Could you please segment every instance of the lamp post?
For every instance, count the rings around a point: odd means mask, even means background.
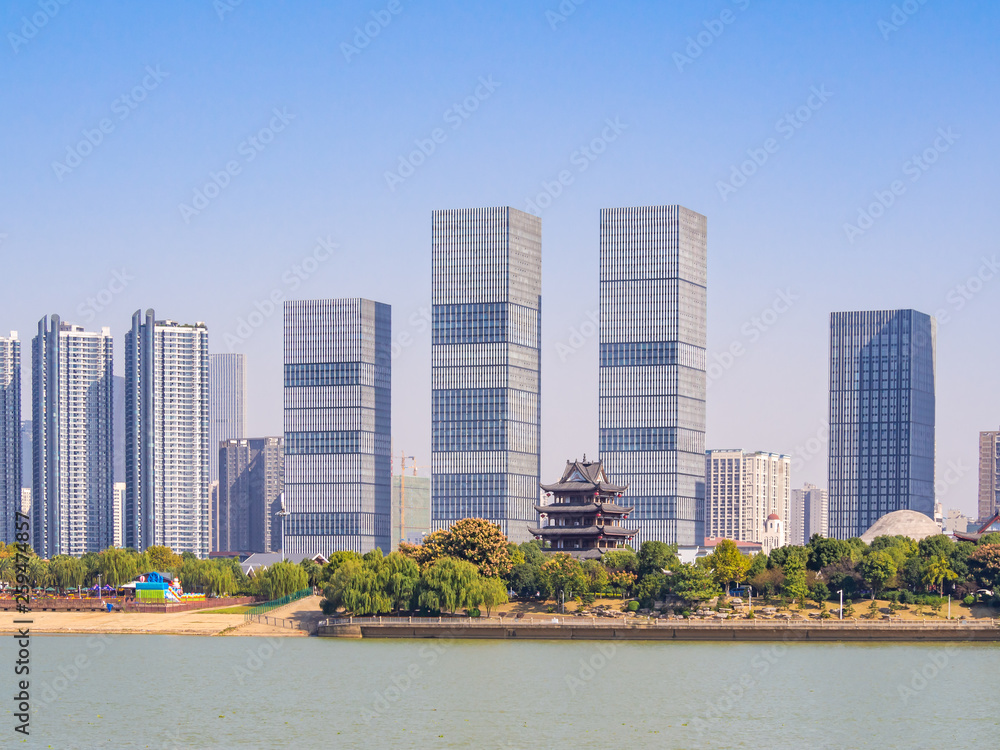
[[[842,620],[843,618],[843,590],[838,591],[838,592],[840,596],[840,600],[839,619]]]

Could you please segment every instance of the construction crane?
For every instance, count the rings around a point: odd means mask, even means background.
[[[415,462],[415,457],[406,455],[405,451],[401,451],[400,460],[400,542],[405,541],[405,479],[407,466],[406,460],[413,462],[410,467],[413,471],[413,476],[417,476],[417,469],[429,468],[422,466],[417,466]]]

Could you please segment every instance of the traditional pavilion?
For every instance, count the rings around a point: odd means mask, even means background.
[[[551,500],[548,504],[534,506],[540,517],[540,526],[528,528],[535,538],[549,543],[551,551],[562,551],[581,558],[600,558],[606,550],[623,547],[639,530],[626,528],[621,524],[634,509],[617,503],[627,488],[609,482],[601,461],[587,462],[585,456],[583,461],[568,461],[563,474],[558,483],[540,486]]]

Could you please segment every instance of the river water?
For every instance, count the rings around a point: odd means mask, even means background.
[[[947,645],[575,642],[409,640],[405,641],[119,635],[115,636],[34,636],[31,648],[31,737],[23,746],[14,730],[14,642],[9,636],[0,644],[4,725],[0,730],[0,747],[81,748],[496,748],[572,747],[589,748],[975,748],[996,746],[1000,719],[996,707],[1000,646],[972,644]]]

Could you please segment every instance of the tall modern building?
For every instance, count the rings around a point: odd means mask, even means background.
[[[535,504],[539,501],[540,439],[541,219],[511,207],[434,211],[432,216],[433,330],[432,361],[432,455],[431,528],[443,529],[465,517],[485,518],[497,524],[513,542],[529,540],[528,526],[536,522]]]
[[[125,435],[126,451],[125,544],[140,551],[152,545],[167,545],[177,554],[189,552],[199,557],[207,557],[210,548],[209,489],[209,435],[208,332],[204,323],[180,324],[171,320],[156,320],[154,310],[147,310],[144,316],[140,310],[132,316],[132,327],[125,335]]]
[[[790,524],[789,533],[789,544],[803,546],[816,534],[826,537],[828,533],[828,492],[811,484],[805,484],[803,488],[791,490],[789,517]]]
[[[124,514],[126,487],[125,482],[114,482],[113,486],[112,539],[113,546],[118,547],[124,547],[124,530],[125,526],[124,519]]]
[[[209,481],[220,481],[219,464],[220,442],[245,438],[245,398],[246,386],[245,355],[237,353],[209,354],[209,404],[210,416],[209,439]]]
[[[10,337],[0,337],[0,542],[11,544],[15,542],[15,513],[21,510],[22,467],[21,416],[21,343],[16,332],[11,332]]]
[[[397,550],[400,542],[419,543],[431,530],[430,511],[431,483],[428,477],[407,476],[404,474],[392,476],[392,511],[391,550]]]
[[[979,450],[978,520],[983,523],[989,521],[1000,509],[1000,431],[984,431],[980,433]]]
[[[284,553],[292,561],[341,550],[364,552],[379,548],[388,553],[390,544],[391,462],[391,306],[363,299],[288,301],[284,306],[284,420],[285,484]]]
[[[778,547],[789,543],[788,533],[790,494],[790,456],[764,452],[749,453],[738,450],[708,450],[705,461],[705,536],[726,538],[738,541],[763,543],[766,523],[770,515],[778,516],[782,538]]]
[[[222,475],[219,481],[217,516],[218,537],[217,548],[212,550],[246,553],[265,553],[281,550],[281,517],[277,515],[281,508],[281,498],[283,491],[283,437],[266,437],[249,439],[231,439],[220,442],[218,461]]]
[[[934,519],[935,435],[935,356],[936,322],[931,316],[912,310],[831,313],[830,359],[829,536],[844,539],[861,535],[881,517],[896,510],[914,510]]]
[[[627,497],[636,508],[628,523],[639,528],[634,544],[649,540],[686,545],[700,544],[704,536],[705,458],[707,218],[679,205],[602,209],[600,217],[600,339],[599,445],[602,462],[618,483],[629,486]]]
[[[86,332],[81,326],[65,323],[55,315],[41,319],[32,345],[33,480],[32,511],[33,548],[41,558],[60,554],[77,556],[107,548],[113,541],[113,340],[108,327],[99,332]]]

